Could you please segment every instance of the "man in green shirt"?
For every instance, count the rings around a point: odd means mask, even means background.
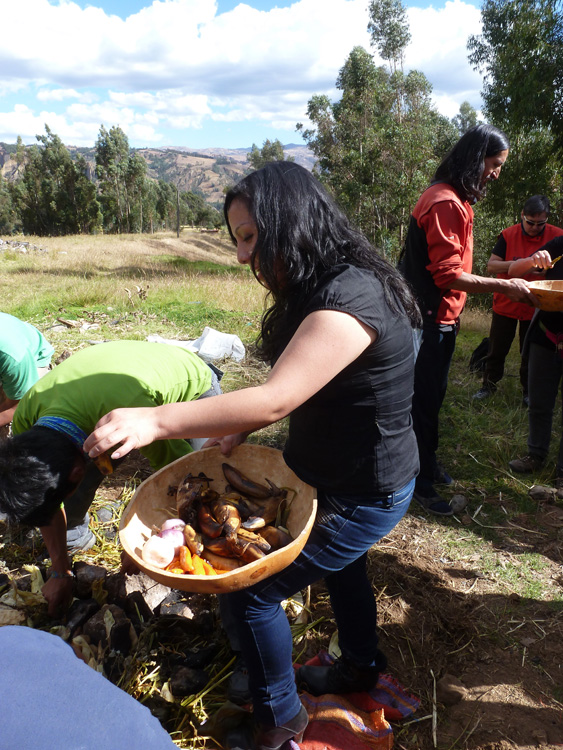
[[[0,429],[10,424],[19,401],[34,383],[48,370],[54,350],[39,330],[30,324],[6,313],[0,313]]]
[[[13,437],[0,445],[0,510],[13,520],[39,526],[52,562],[51,577],[42,591],[55,613],[70,592],[70,568],[69,553],[87,549],[96,541],[88,526],[88,509],[104,476],[95,463],[83,452],[82,444],[102,416],[115,408],[153,406],[192,400],[221,393],[216,373],[194,353],[178,346],[140,341],[115,341],[85,348],[68,358],[33,385],[19,403],[12,423]],[[155,471],[193,450],[189,443],[181,438],[158,441],[141,449]]]

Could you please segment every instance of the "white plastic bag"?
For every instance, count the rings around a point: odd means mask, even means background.
[[[157,334],[152,334],[147,337],[147,341],[162,343],[179,346],[190,350],[197,353],[202,359],[208,363],[228,357],[232,358],[238,362],[244,358],[245,354],[245,348],[239,337],[233,334],[222,333],[212,328],[206,326],[203,331],[200,337],[191,341],[183,341],[179,340],[165,339]]]
[[[226,334],[206,326],[203,331],[202,335],[192,343],[201,358],[207,361],[212,361],[226,357],[231,357],[237,362],[242,360],[245,355],[245,349],[239,337],[233,334]]]

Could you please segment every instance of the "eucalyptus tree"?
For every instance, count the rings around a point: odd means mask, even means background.
[[[24,163],[25,163],[26,149],[22,139],[20,135],[17,136],[16,150],[16,154],[15,158],[16,162],[16,175],[19,175],[21,173]]]
[[[7,235],[11,235],[17,231],[19,227],[19,215],[15,208],[12,197],[12,191],[9,184],[2,176],[0,171],[0,234]]]
[[[253,143],[251,150],[247,155],[247,160],[250,164],[252,170],[258,170],[266,164],[273,161],[294,161],[294,158],[290,156],[285,156],[282,143],[276,138],[273,142],[266,138],[261,149]]]
[[[143,210],[149,194],[147,183],[147,163],[138,153],[134,152],[129,157],[125,174],[125,190],[127,227],[127,231],[134,232],[142,232],[144,227],[143,214]]]
[[[551,219],[556,225],[563,222],[563,186],[561,177],[563,165],[563,4],[561,0],[484,0],[481,11],[482,34],[470,37],[468,44],[470,63],[483,74],[484,113],[487,120],[506,131],[511,143],[511,149],[501,179],[476,213],[482,224],[491,226],[488,234],[476,235],[477,254],[487,255],[494,241],[496,231],[517,220],[523,203],[530,195],[542,193],[550,197],[553,209]]]
[[[470,63],[484,75],[483,97],[487,116],[499,126],[519,130],[525,129],[532,130],[542,127],[550,128],[560,149],[563,144],[563,0],[484,0],[481,11],[482,33],[470,37],[468,44]]]
[[[376,48],[381,58],[389,63],[392,72],[403,69],[404,53],[411,39],[405,7],[400,0],[371,0],[368,7],[370,19],[368,27],[371,37],[371,46]]]
[[[70,234],[91,232],[99,226],[101,218],[94,185],[88,180],[86,163],[82,156],[73,158],[58,136],[45,125],[46,134],[36,136],[39,144],[29,147],[21,179],[17,182],[12,194],[25,232],[41,236]]]
[[[157,218],[161,228],[166,229],[170,229],[176,226],[177,214],[177,190],[175,186],[160,179],[157,184],[155,209]],[[183,221],[181,216],[181,223],[190,223],[187,221]]]
[[[398,70],[391,72],[375,63],[372,55],[361,47],[355,47],[339,73],[335,86],[342,92],[340,100],[332,103],[327,96],[316,95],[309,101],[307,114],[314,127],[297,126],[318,160],[316,169],[319,176],[332,191],[344,209],[375,244],[390,256],[395,255],[401,245],[411,209],[433,173],[439,159],[455,140],[455,127],[436,111],[430,99],[431,87],[424,75],[416,70],[405,74]]]
[[[452,118],[452,122],[457,129],[460,137],[471,128],[478,124],[478,113],[468,101],[464,101],[460,106],[458,114]]]
[[[119,126],[112,126],[109,131],[102,124],[96,143],[96,174],[98,178],[98,187],[104,218],[105,230],[119,232],[129,231],[129,217],[130,209],[127,191],[127,178],[129,166],[129,144],[127,136]]]

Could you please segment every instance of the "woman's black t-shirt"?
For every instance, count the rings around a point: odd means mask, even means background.
[[[350,495],[387,494],[402,487],[416,475],[419,467],[417,444],[412,427],[411,410],[414,374],[413,331],[406,314],[395,312],[387,303],[382,284],[371,271],[343,263],[325,273],[304,312],[303,318],[316,310],[337,310],[351,315],[377,332],[377,338],[361,355],[318,392],[289,416],[289,435],[284,454],[287,463],[301,479],[327,492]]]

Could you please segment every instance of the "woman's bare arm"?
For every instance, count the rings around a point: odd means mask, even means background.
[[[161,439],[214,436],[218,437],[257,430],[283,418],[318,391],[361,354],[376,337],[376,332],[348,314],[336,311],[323,310],[312,313],[304,320],[272,370],[266,382],[262,385],[192,402],[171,404],[150,408],[116,409],[101,418],[92,434],[85,441],[84,448],[92,457],[120,445],[112,454],[112,458],[120,458],[131,450]]]

